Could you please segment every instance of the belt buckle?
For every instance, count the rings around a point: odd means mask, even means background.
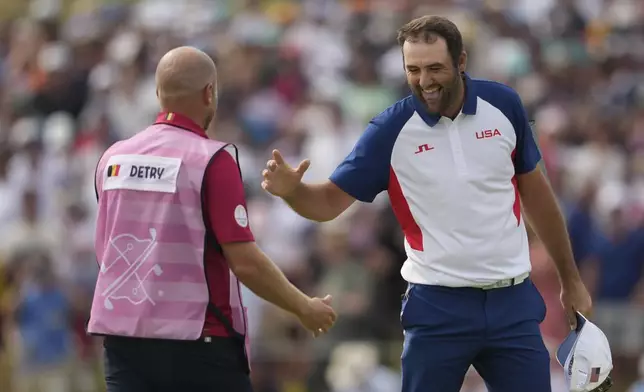
[[[504,279],[499,281],[498,281],[487,286],[483,286],[483,290],[488,290],[508,287],[512,285],[512,279]]]
[[[504,288],[512,286],[513,282],[513,279],[505,279],[498,282],[498,288]]]

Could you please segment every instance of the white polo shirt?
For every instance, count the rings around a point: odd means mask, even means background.
[[[401,270],[402,275],[408,282],[453,287],[478,286],[521,275],[531,270],[526,229],[521,215],[516,176],[533,171],[541,158],[520,99],[515,91],[500,83],[472,79],[465,75],[466,97],[461,113],[453,120],[428,113],[424,104],[412,95],[394,104],[372,120],[352,151],[329,178],[332,182],[360,201],[371,202],[382,191],[388,192],[392,207],[405,235],[405,248],[408,257]]]

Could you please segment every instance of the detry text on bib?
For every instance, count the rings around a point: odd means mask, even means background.
[[[178,174],[181,166],[181,160],[177,158],[159,157],[139,155],[119,155],[111,157],[107,165],[106,172],[104,178],[104,190],[119,189],[126,189],[144,191],[172,193],[176,192]]]

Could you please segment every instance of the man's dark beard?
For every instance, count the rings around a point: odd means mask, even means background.
[[[450,83],[448,88],[444,88],[440,106],[440,112],[442,113],[448,110],[459,98],[460,83],[462,83],[462,78],[460,74],[456,70],[454,79]]]
[[[438,113],[433,114],[439,114],[443,113],[453,105],[459,98],[458,94],[459,94],[460,85],[463,81],[462,75],[456,69],[454,77],[450,83],[446,85],[441,85],[441,98],[439,106]],[[415,86],[412,90],[417,97],[422,101],[429,110],[429,106],[425,100],[422,94],[422,88],[419,86]]]

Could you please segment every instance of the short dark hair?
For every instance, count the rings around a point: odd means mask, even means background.
[[[453,22],[446,18],[438,16],[427,15],[412,20],[399,29],[397,37],[398,44],[402,47],[405,41],[414,42],[422,41],[432,43],[439,37],[443,38],[446,42],[448,51],[455,67],[458,65],[459,58],[463,50],[463,43],[461,34],[458,28]]]

